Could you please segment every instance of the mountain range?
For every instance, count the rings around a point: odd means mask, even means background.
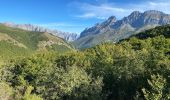
[[[108,18],[108,19],[101,23],[97,23],[97,24],[90,28],[86,28],[85,30],[81,32],[80,37],[78,34],[74,33],[64,32],[56,30],[53,30],[39,26],[30,24],[18,24],[7,22],[1,24],[9,27],[16,28],[28,31],[39,32],[49,33],[57,37],[59,37],[63,39],[68,42],[71,42],[75,48],[80,49],[82,49],[89,48],[102,43],[105,42],[114,42],[112,43],[118,42],[118,41],[129,37],[133,35],[148,29],[155,28],[153,27],[160,26],[170,24],[170,15],[168,14],[166,14],[160,11],[153,10],[149,10],[144,12],[135,11],[130,14],[130,15],[119,20],[117,20],[115,16],[112,16]]]
[[[99,24],[99,23],[94,26],[90,28],[86,28],[83,32],[82,31],[79,38],[72,43],[76,46],[76,48],[80,49],[92,47],[103,42],[118,42],[119,40],[127,38],[132,35],[136,34],[140,32],[148,29],[153,28],[156,26],[167,25],[165,24],[170,24],[170,15],[162,12],[153,10],[149,10],[142,13],[143,12],[136,11],[132,12],[129,16],[122,18],[121,20],[117,20],[115,16],[112,16],[105,21]]]
[[[73,41],[77,39],[78,35],[75,33],[64,32],[56,30],[54,30],[42,27],[37,25],[27,24],[17,24],[9,22],[4,22],[6,23],[1,23],[4,25],[10,27],[17,28],[29,31],[41,32],[45,32],[50,33],[56,36],[64,39],[65,40],[71,42],[69,41]]]

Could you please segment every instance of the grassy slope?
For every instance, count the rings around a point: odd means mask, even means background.
[[[47,50],[59,51],[68,51],[72,49],[68,43],[62,39],[54,36],[50,34],[46,33],[38,32],[33,32],[22,30],[20,29],[7,27],[3,25],[0,25],[0,59],[7,59],[20,56],[26,56],[31,54],[37,51],[43,50]]]

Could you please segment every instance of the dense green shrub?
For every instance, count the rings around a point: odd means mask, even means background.
[[[81,51],[77,51],[61,54],[54,52],[50,52],[38,53],[32,56],[20,59],[15,59],[10,61],[5,65],[1,68],[0,79],[1,83],[6,84],[0,88],[10,92],[2,92],[2,96],[6,96],[8,98],[31,100],[37,99],[41,100],[42,98],[46,100],[131,100],[135,99],[148,100],[156,100],[169,99],[169,95],[170,79],[170,42],[169,33],[170,27],[166,26],[163,27],[158,27],[127,39],[116,44],[108,43],[104,43],[95,47]]]

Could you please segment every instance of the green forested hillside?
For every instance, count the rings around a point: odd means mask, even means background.
[[[62,52],[68,51],[72,49],[69,44],[66,43],[63,39],[59,38],[47,33],[36,32],[32,32],[19,29],[15,28],[11,28],[3,25],[0,25],[0,59],[7,59],[20,56],[26,56],[31,54],[37,51],[47,51],[52,50]]]
[[[8,100],[75,100],[168,100],[170,97],[170,76],[169,78],[170,72],[170,26],[161,26],[138,34],[128,39],[122,41],[116,44],[110,43],[105,43],[92,48],[81,51],[75,51],[60,55],[54,52],[42,53],[37,54],[26,58],[20,59],[16,59],[11,61],[1,68],[0,81],[0,98],[5,98]]]

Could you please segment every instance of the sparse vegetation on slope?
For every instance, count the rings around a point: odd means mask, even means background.
[[[37,51],[54,51],[65,52],[71,50],[73,50],[69,44],[65,41],[62,39],[52,35],[48,33],[39,32],[35,32],[27,31],[15,28],[8,27],[3,25],[0,25],[0,59],[7,59],[15,57],[25,56],[25,57],[32,54],[33,53]]]

